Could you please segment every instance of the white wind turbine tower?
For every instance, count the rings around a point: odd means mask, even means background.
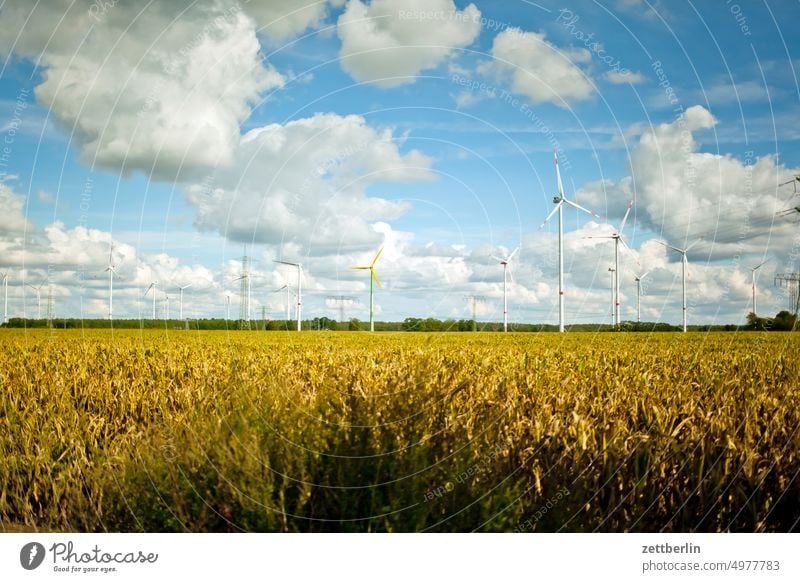
[[[104,270],[109,273],[109,320],[113,322],[113,279],[116,274],[116,266],[113,261],[113,240],[110,245],[109,258],[108,267]]]
[[[230,295],[226,295],[226,324],[229,320],[230,302]]]
[[[9,274],[7,270],[6,272],[2,274],[2,278],[4,290],[4,313],[3,322],[6,323],[8,322],[8,276]]]
[[[613,267],[609,267],[608,270],[611,275],[611,308],[612,326],[616,320],[615,317],[615,304],[616,298],[615,291],[617,280],[617,270]]]
[[[374,282],[381,288],[381,283],[374,268],[384,248],[383,246],[382,246],[369,266],[355,266],[350,268],[357,270],[366,270],[370,271],[370,331],[374,333]]]
[[[592,216],[600,218],[597,214],[584,208],[573,201],[566,199],[561,178],[557,154],[557,150],[554,150],[555,163],[557,176],[558,195],[553,198],[553,201],[556,205],[539,228],[543,228],[557,211],[558,215],[559,232],[558,237],[559,273],[559,332],[565,332],[564,315],[565,311],[564,300],[564,256],[563,210],[564,204],[569,205]]]
[[[153,281],[150,285],[145,291],[144,296],[146,296],[151,290],[153,295],[152,314],[152,319],[155,320],[156,318],[156,290],[159,285],[158,281]]]
[[[610,236],[590,236],[586,238],[610,239],[614,240],[614,249],[615,257],[614,270],[618,275],[619,271],[619,248],[620,242],[625,248],[629,248],[622,236],[623,231],[634,203],[633,199],[628,205],[627,209],[619,229]],[[620,303],[619,280],[619,276],[616,274],[614,286],[614,304],[612,312],[612,323],[617,326],[621,324],[620,315]]]
[[[164,321],[168,321],[170,317],[169,304],[169,295],[168,295],[165,290],[165,296],[164,301],[165,305],[164,310]]]
[[[682,256],[682,299],[683,321],[683,332],[687,332],[687,310],[686,287],[686,283],[688,263],[687,255],[690,249],[694,247],[702,238],[695,241],[685,249],[681,249],[668,244],[662,241],[655,241],[660,244],[681,254]]]
[[[297,271],[297,291],[296,295],[297,299],[296,307],[297,323],[297,331],[300,332],[302,324],[302,273],[303,271],[301,263],[296,263],[278,260],[274,262],[285,265],[296,267]]]
[[[507,286],[509,271],[508,272],[509,264],[518,251],[520,247],[517,247],[507,258],[503,259],[493,255],[492,258],[500,263],[503,267],[503,273],[504,277],[503,284],[503,298],[504,332],[508,332],[508,314],[507,291]],[[511,276],[513,284],[513,273]]]
[[[649,271],[640,276],[635,276],[635,280],[637,284],[637,323],[641,323],[641,302],[642,288],[641,281],[650,273]]]
[[[752,294],[753,314],[757,316],[757,299],[756,276],[756,272],[764,265],[771,260],[771,257],[758,265],[754,267],[750,268],[751,272],[752,290]]]
[[[37,299],[37,319],[41,319],[41,289],[43,285],[36,286],[29,284],[25,284],[36,291]]]
[[[183,294],[184,290],[192,287],[192,284],[186,284],[188,285],[178,286],[179,292],[179,314],[180,320],[183,320]]]

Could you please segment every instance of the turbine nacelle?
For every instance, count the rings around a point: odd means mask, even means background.
[[[511,261],[520,249],[520,247],[516,247],[508,257],[504,258],[498,257],[495,255],[491,255],[491,258],[498,262],[500,265],[507,266]]]

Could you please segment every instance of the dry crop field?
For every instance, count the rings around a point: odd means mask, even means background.
[[[787,531],[796,528],[800,513],[800,436],[799,339],[789,334],[427,334],[187,332],[0,330],[0,524],[4,530],[141,531]]]

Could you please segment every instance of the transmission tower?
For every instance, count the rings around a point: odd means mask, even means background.
[[[240,277],[238,279],[240,282],[240,302],[239,325],[240,329],[250,329],[250,283],[249,260],[245,250],[242,260],[242,268]]]
[[[800,302],[800,273],[781,273],[776,275],[775,280],[775,285],[779,287],[787,287],[791,306],[790,306],[796,318],[798,313],[798,309]]]
[[[477,331],[477,306],[478,302],[482,302],[486,300],[486,298],[482,296],[467,296],[466,299],[470,302],[471,306],[472,316],[472,331],[475,332]]]
[[[350,306],[356,301],[353,297],[345,296],[329,296],[327,299],[328,302],[334,306],[338,306],[340,316],[338,320],[342,323],[346,323],[345,316],[345,307]]]

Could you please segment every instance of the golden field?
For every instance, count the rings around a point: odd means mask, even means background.
[[[673,334],[392,334],[342,333],[0,330],[0,525],[4,530],[142,531],[790,531],[800,517],[800,390],[797,337],[781,333]]]

